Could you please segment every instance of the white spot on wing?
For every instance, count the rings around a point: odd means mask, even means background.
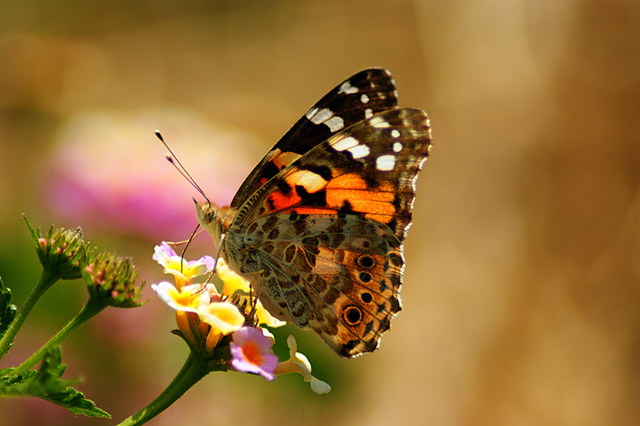
[[[364,93],[362,94],[360,99],[363,104],[365,104],[369,102],[369,97],[365,94]]]
[[[344,120],[338,116],[334,116],[329,119],[325,121],[324,120],[324,124],[328,126],[331,132],[333,133],[343,128],[344,126]]]
[[[356,93],[358,92],[358,88],[351,85],[349,81],[346,81],[341,85],[339,90],[338,93],[342,93],[351,94]]]
[[[310,171],[306,170],[299,170],[294,172],[290,175],[285,178],[286,182],[293,186],[299,185],[303,186],[308,193],[314,193],[322,189],[327,185],[327,181],[319,175]]]
[[[395,163],[395,156],[393,155],[385,155],[378,157],[376,161],[376,168],[381,171],[390,171],[394,169]]]
[[[398,142],[395,142],[393,145],[393,151],[395,152],[399,152],[401,151],[403,147],[402,143]]]
[[[380,117],[375,117],[370,120],[371,127],[372,126],[378,128],[386,128],[390,127],[390,124],[382,118]]]
[[[339,140],[333,144],[332,145],[333,148],[338,151],[343,151],[347,149],[352,148],[360,144],[359,143],[355,138],[349,136]]]
[[[356,146],[349,149],[349,150],[352,154],[353,158],[356,159],[363,158],[369,155],[370,151],[369,147],[361,144]]]
[[[291,164],[302,156],[298,153],[290,152],[285,152],[281,153],[280,150],[275,150],[270,152],[278,155],[271,155],[271,160],[276,166],[280,170]],[[265,157],[265,158],[269,158],[269,155]]]
[[[365,110],[365,118],[367,119],[373,116],[373,112],[372,109],[369,108]]]
[[[395,129],[394,128],[391,132],[391,136],[394,138],[396,138],[400,137],[401,134],[399,130]]]
[[[417,191],[416,190],[417,175],[416,175],[412,178],[411,183],[411,184],[413,192]],[[413,208],[413,202],[412,200],[412,204],[411,208]]]
[[[307,118],[315,124],[320,124],[331,118],[333,116],[333,112],[327,108],[324,108],[320,110],[313,109],[315,110],[307,112]]]
[[[310,121],[312,118],[316,113],[318,111],[317,108],[313,108],[309,110],[305,115]]]
[[[306,116],[312,123],[317,124],[323,124],[327,125],[332,133],[336,132],[344,127],[344,121],[341,117],[335,116],[333,112],[329,109],[325,108],[318,110],[317,108],[313,108],[307,112]]]

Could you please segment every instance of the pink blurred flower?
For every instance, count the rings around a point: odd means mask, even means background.
[[[203,116],[188,110],[151,110],[127,115],[104,112],[96,112],[76,117],[62,128],[52,151],[43,187],[43,201],[55,215],[67,222],[95,231],[137,234],[157,240],[165,238],[184,239],[197,225],[191,199],[197,193],[165,159],[166,150],[152,132],[159,127],[178,156],[205,191],[209,199],[220,204],[228,203],[252,166],[237,149],[254,144],[254,138],[245,134],[216,127]]]

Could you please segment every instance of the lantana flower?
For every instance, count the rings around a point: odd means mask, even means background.
[[[62,228],[55,229],[52,225],[47,232],[43,235],[40,229],[34,229],[24,215],[23,216],[33,239],[40,262],[44,268],[49,270],[62,279],[75,279],[81,277],[81,269],[80,264],[87,256],[88,244],[83,241],[83,235],[81,229],[71,230],[66,230]]]
[[[232,271],[223,259],[219,259],[216,269],[217,274],[224,284],[222,294],[229,297],[233,296],[236,292],[240,291],[241,293],[248,294],[250,293],[250,285],[244,278]],[[286,322],[274,318],[263,306],[259,299],[256,303],[256,315],[258,319],[258,323],[269,327],[276,328],[286,325]]]
[[[182,257],[177,255],[171,246],[164,241],[160,246],[156,246],[154,250],[153,260],[157,261],[164,268],[164,272],[174,276],[177,288],[190,284],[195,277],[202,276],[212,271],[215,262],[213,258],[209,256],[205,256],[195,261],[185,261]]]
[[[275,376],[274,372],[278,365],[278,359],[271,350],[273,342],[268,339],[259,329],[251,327],[243,327],[233,333],[233,341],[230,345],[230,351],[232,358],[230,363],[232,368],[238,371],[259,374],[269,381],[275,380]]]
[[[145,302],[141,302],[142,289],[145,283],[143,281],[141,285],[137,285],[138,275],[138,271],[128,258],[117,257],[111,253],[103,252],[97,255],[92,253],[87,256],[91,258],[91,262],[80,271],[87,285],[90,296],[95,299],[101,299],[106,305],[115,307],[126,308],[142,306]]]
[[[171,283],[165,281],[151,287],[158,295],[163,302],[176,311],[176,322],[183,338],[193,347],[198,347],[198,341],[190,324],[197,318],[197,311],[200,306],[209,305],[211,298],[211,287],[215,292],[215,287],[211,284],[206,285],[202,292],[202,285],[196,284],[185,286],[179,289]],[[196,323],[196,329],[200,329]]]
[[[325,394],[330,392],[331,388],[328,384],[318,379],[311,375],[311,365],[307,358],[304,354],[297,352],[297,343],[294,336],[290,335],[287,340],[290,351],[290,359],[284,362],[281,362],[275,372],[275,374],[285,374],[295,372],[302,374],[304,378],[304,381],[310,383],[312,391],[318,394]]]
[[[151,287],[161,299],[176,311],[176,317],[179,333],[187,342],[191,348],[205,357],[205,361],[220,368],[260,375],[271,382],[279,374],[297,372],[303,375],[305,381],[310,382],[312,390],[318,394],[327,393],[330,389],[329,385],[311,376],[311,366],[307,358],[302,354],[297,352],[297,344],[291,335],[288,340],[291,358],[281,364],[271,349],[276,340],[267,329],[259,326],[277,327],[287,324],[270,315],[255,298],[249,284],[244,278],[232,271],[223,259],[218,259],[216,273],[223,283],[223,289],[219,293],[213,284],[197,284],[193,280],[211,272],[215,263],[211,257],[205,256],[196,261],[185,261],[165,242],[160,246],[156,246],[153,258],[164,268],[164,272],[174,277],[175,285],[165,281]]]
[[[200,320],[206,324],[210,325],[211,329],[208,334],[206,344],[207,348],[211,348],[215,347],[222,337],[230,334],[242,328],[245,322],[245,318],[237,306],[229,302],[225,301],[224,302],[210,303],[206,305],[202,305],[198,307],[198,312]]]

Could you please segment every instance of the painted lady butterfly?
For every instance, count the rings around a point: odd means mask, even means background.
[[[221,244],[220,254],[234,270],[250,282],[263,305],[273,316],[303,328],[310,327],[338,354],[348,358],[375,350],[379,345],[381,335],[390,328],[390,319],[402,309],[399,294],[405,265],[402,242],[410,225],[417,176],[429,154],[431,146],[429,121],[425,112],[415,108],[397,108],[397,94],[392,76],[385,69],[373,68],[359,72],[336,87],[311,108],[283,137],[250,173],[228,207],[219,208],[208,202],[196,204],[199,223]]]

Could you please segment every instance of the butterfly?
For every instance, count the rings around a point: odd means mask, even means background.
[[[275,317],[303,328],[311,328],[339,355],[349,358],[373,351],[379,346],[381,335],[390,328],[390,321],[401,309],[400,291],[405,265],[402,243],[410,228],[417,176],[428,156],[432,145],[429,119],[423,110],[411,108],[398,108],[395,84],[389,72],[379,67],[360,71],[338,85],[313,106],[272,148],[246,178],[229,206],[219,207],[208,201],[196,204],[198,222],[219,244],[220,255],[234,271],[248,280],[263,306]]]

